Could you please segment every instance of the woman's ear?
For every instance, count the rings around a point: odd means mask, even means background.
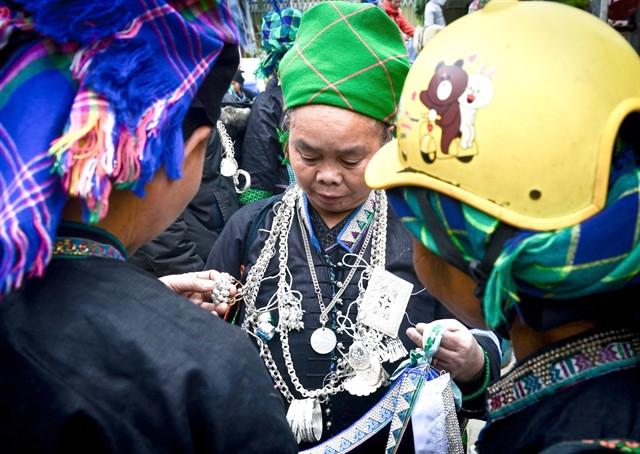
[[[202,144],[206,147],[206,143],[212,130],[211,126],[200,126],[185,140],[184,149],[184,154],[185,160],[195,150]]]

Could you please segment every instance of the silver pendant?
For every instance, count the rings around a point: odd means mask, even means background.
[[[383,374],[383,369],[381,364],[379,360],[376,356],[372,355],[369,359],[369,363],[368,367],[362,370],[357,371],[356,375],[360,377],[363,382],[371,386],[379,387],[382,380]]]
[[[226,177],[231,177],[235,175],[238,170],[238,165],[235,159],[231,157],[226,157],[222,159],[220,166],[220,174]]]
[[[242,169],[238,169],[238,170],[233,176],[233,180],[236,191],[236,193],[241,194],[247,191],[251,186],[251,179],[250,174],[246,171]],[[240,186],[240,176],[243,176],[244,182],[242,186]]]
[[[370,357],[369,353],[366,348],[362,342],[354,342],[349,349],[348,360],[351,367],[356,371],[360,371],[364,370],[368,368],[370,364]]]
[[[322,327],[317,329],[312,333],[310,341],[312,347],[314,351],[320,354],[326,354],[330,352],[336,347],[337,341],[335,333],[331,329],[324,327]]]
[[[344,383],[344,389],[348,391],[351,395],[360,396],[366,396],[377,390],[382,384],[385,379],[385,372],[380,363],[372,354],[369,358],[370,364],[364,369],[356,371],[356,374],[348,379]]]
[[[293,399],[289,407],[286,418],[296,438],[297,443],[303,442],[315,442],[319,441],[322,435],[322,417],[320,405],[317,399],[311,398],[305,399]]]
[[[405,313],[406,308],[414,285],[398,277],[383,268],[375,267],[364,295],[363,300],[358,309],[358,317],[362,323],[381,332],[390,338],[397,338],[399,328]]]

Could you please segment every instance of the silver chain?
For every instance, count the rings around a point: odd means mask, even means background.
[[[235,189],[238,194],[242,194],[251,187],[251,178],[249,173],[244,170],[239,168],[236,160],[235,159],[234,142],[226,131],[226,127],[219,119],[216,124],[216,128],[222,144],[222,160],[220,166],[220,173],[224,176],[231,176],[233,180]],[[224,164],[231,165],[231,171],[227,174],[223,173]],[[239,175],[242,175],[245,181],[244,185],[240,187]]]
[[[328,320],[328,315],[331,310],[340,300],[341,295],[347,287],[354,275],[357,267],[362,260],[367,247],[373,232],[373,227],[369,228],[359,254],[358,253],[357,258],[345,280],[340,284],[339,289],[326,308],[325,307],[321,290],[318,282],[307,236],[307,230],[303,221],[302,210],[302,204],[299,204],[300,208],[298,218],[301,230],[308,266],[315,292],[318,298],[319,305],[321,309],[320,322],[323,328]]]
[[[221,140],[221,142],[223,149],[223,157],[235,158],[234,143],[227,132],[224,124],[219,119],[216,124],[216,127]]]
[[[241,293],[245,302],[246,312],[242,328],[246,333],[253,334],[250,327],[256,327],[259,315],[275,309],[271,303],[259,310],[255,305],[260,286],[269,263],[275,254],[276,241],[278,242],[279,254],[278,289],[276,293],[277,308],[279,315],[278,325],[275,330],[280,334],[284,361],[291,382],[299,393],[306,398],[319,398],[322,402],[328,397],[344,390],[343,381],[353,372],[345,359],[338,359],[336,370],[328,379],[328,383],[321,388],[308,391],[301,383],[296,372],[289,347],[288,332],[292,329],[301,330],[304,326],[302,319],[301,297],[297,299],[291,288],[291,276],[287,267],[288,253],[288,239],[295,213],[296,202],[302,198],[302,191],[296,183],[285,192],[281,202],[274,207],[276,214],[268,237],[256,262],[249,272]],[[371,266],[384,266],[386,250],[386,233],[387,201],[385,191],[375,191],[375,212],[372,224],[363,244],[361,253],[351,272],[353,273],[362,256],[370,238],[374,237],[371,255]],[[290,403],[294,397],[279,371],[266,341],[256,336],[262,358],[276,386]],[[305,241],[305,249],[308,253],[308,262],[312,270],[312,261],[309,261],[310,251],[304,228],[302,234]],[[314,271],[312,277],[317,295],[321,298],[320,288]],[[360,283],[360,294],[357,298],[361,300],[364,286]],[[344,284],[336,296],[340,296],[346,287]]]

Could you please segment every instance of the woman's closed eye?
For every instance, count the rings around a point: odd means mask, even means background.
[[[300,156],[302,160],[306,163],[314,163],[319,161],[321,159],[316,155],[310,155],[302,153],[300,153]]]
[[[359,159],[355,160],[342,160],[342,164],[346,167],[356,167],[362,161]]]

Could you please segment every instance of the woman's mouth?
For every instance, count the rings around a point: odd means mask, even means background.
[[[337,203],[341,198],[340,196],[334,195],[316,194],[317,198],[324,204],[328,204],[328,205]]]

